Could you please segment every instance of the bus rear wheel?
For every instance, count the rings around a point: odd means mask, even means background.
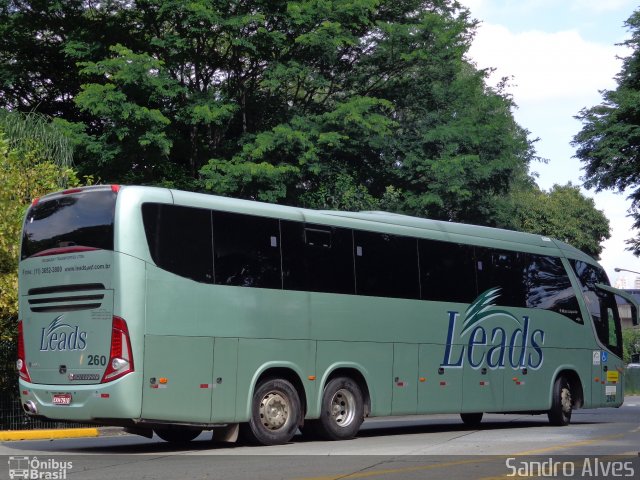
[[[566,426],[570,423],[573,405],[571,385],[567,378],[563,376],[559,376],[554,383],[551,409],[548,412],[548,418],[551,425],[558,426]]]
[[[190,442],[200,435],[202,431],[201,429],[194,429],[175,427],[177,428],[167,427],[165,428],[160,428],[154,429],[155,432],[161,439],[170,443],[178,444],[182,444]]]
[[[364,404],[362,392],[358,384],[349,377],[337,377],[328,382],[323,393],[321,405],[321,417],[317,420],[309,421],[304,430],[311,430],[312,435],[328,440],[344,440],[354,438],[358,432],[364,419]]]
[[[301,403],[297,391],[289,381],[282,379],[267,379],[258,385],[253,396],[249,422],[240,426],[240,433],[243,439],[249,443],[267,445],[276,445],[288,443],[296,432],[301,420]]]
[[[461,413],[460,416],[464,424],[470,427],[478,427],[481,423],[483,416],[482,412],[478,413]]]

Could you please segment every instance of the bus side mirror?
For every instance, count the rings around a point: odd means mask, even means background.
[[[633,327],[638,325],[638,315],[640,311],[640,306],[635,298],[629,293],[623,290],[618,289],[602,284],[595,284],[595,287],[603,291],[605,291],[621,297],[629,303],[631,307],[631,318]]]

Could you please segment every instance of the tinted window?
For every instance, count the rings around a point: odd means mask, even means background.
[[[582,320],[574,290],[560,258],[536,255],[529,255],[525,278],[526,302],[528,308],[537,308],[549,310],[559,313],[581,324]]]
[[[475,247],[478,288],[479,294],[493,288],[500,288],[500,296],[494,301],[498,305],[520,307],[524,307],[526,302],[524,284],[526,257],[524,253],[503,250]]]
[[[298,222],[282,221],[283,283],[285,289],[350,294],[355,292],[353,251],[353,242],[351,230],[326,226],[305,224]]]
[[[249,215],[220,212],[213,212],[214,252],[215,280],[217,284],[249,287],[270,288],[282,288],[281,270],[279,220]]]
[[[85,191],[77,193],[59,196],[52,199],[42,201],[29,209],[24,226],[23,232],[21,258],[25,258],[48,250],[76,246],[113,250],[114,234],[114,216],[116,197],[116,193],[109,191]]]
[[[595,327],[596,332],[602,344],[606,346],[613,352],[621,356],[622,350],[621,330],[617,307],[614,295],[610,293],[598,289],[594,286],[599,283],[606,285],[610,285],[604,270],[581,261],[570,260],[572,266],[581,284],[583,292],[583,296]]]
[[[470,303],[477,297],[473,247],[451,243],[419,239],[419,248],[421,295],[422,300]]]
[[[356,278],[356,292],[360,295],[365,295],[404,298],[419,298],[418,260],[416,239],[400,236],[372,232],[354,231]]]
[[[175,274],[201,282],[213,283],[213,273],[211,215],[210,210],[163,204],[155,204],[147,203],[142,206],[143,219],[146,236],[152,258],[159,267]]]

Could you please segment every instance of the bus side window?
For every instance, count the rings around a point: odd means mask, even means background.
[[[249,287],[282,289],[281,271],[279,220],[270,218],[225,212],[213,211],[215,284]]]
[[[417,242],[415,238],[373,232],[359,231],[354,231],[355,258],[356,272],[356,290],[358,295],[420,299]]]
[[[477,270],[478,292],[482,293],[492,288],[500,287],[500,295],[496,300],[497,305],[520,307],[525,307],[525,290],[524,286],[525,268],[525,254],[518,252],[479,247],[475,248]]]
[[[526,307],[531,308],[538,308],[553,311],[571,319],[577,323],[583,323],[577,299],[567,273],[561,259],[557,257],[529,254],[528,259],[525,282],[526,292]]]
[[[152,258],[158,267],[180,276],[192,279],[199,282],[213,283],[213,270],[211,224],[211,215],[210,210],[165,204],[145,203],[142,207],[143,220],[147,241]]]
[[[283,263],[283,289],[332,293],[355,294],[354,269],[352,251],[353,240],[351,230],[342,228],[320,225],[305,224],[300,222],[281,220]]]
[[[616,333],[615,320],[615,316],[614,312],[611,308],[607,308],[607,322],[609,338],[609,345],[617,345]]]
[[[459,244],[423,239],[418,240],[419,248],[420,278],[422,300],[470,303],[477,297],[476,277],[474,265],[474,254],[473,247]]]

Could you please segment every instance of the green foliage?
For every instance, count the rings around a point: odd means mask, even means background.
[[[39,155],[45,160],[61,166],[70,166],[73,162],[73,148],[70,143],[68,137],[64,135],[62,131],[52,124],[48,117],[34,112],[22,115],[15,112],[0,110],[0,131],[4,132],[10,148],[28,154],[34,145],[38,145]]]
[[[0,69],[1,101],[15,109],[34,109],[55,115],[75,147],[79,169],[107,181],[162,184],[248,198],[320,208],[380,208],[443,219],[495,224],[496,200],[509,191],[516,172],[524,171],[535,157],[531,143],[511,115],[512,101],[501,91],[485,87],[486,72],[477,70],[465,58],[476,24],[455,0],[364,0],[219,2],[166,0],[48,2],[29,0],[21,2],[9,1],[0,18],[0,30],[15,33],[16,38],[0,38],[0,55],[6,59],[7,69]],[[27,78],[42,79],[30,87]]]
[[[15,334],[15,322],[18,310],[17,277],[20,237],[23,217],[32,199],[55,190],[69,186],[77,186],[79,182],[73,170],[69,167],[55,163],[48,158],[48,147],[40,145],[30,139],[29,142],[10,137],[0,130],[0,183],[2,187],[0,191],[0,340],[12,339]],[[18,143],[19,148],[10,146]]]
[[[634,219],[634,228],[640,228],[640,111],[638,107],[640,103],[640,11],[635,11],[625,24],[631,32],[631,38],[623,43],[632,50],[631,54],[623,60],[623,67],[616,77],[618,86],[615,90],[603,91],[603,103],[581,111],[577,118],[583,122],[583,128],[574,138],[573,145],[577,147],[577,157],[585,164],[585,186],[601,191],[607,189],[630,192],[629,197],[632,201],[631,214]],[[635,255],[640,255],[640,236],[628,241]]]
[[[622,330],[623,344],[623,358],[626,363],[631,362],[631,355],[633,354],[640,353],[640,328],[627,328]]]
[[[564,186],[555,185],[549,192],[543,191],[535,187],[524,188],[514,191],[510,197],[510,222],[509,227],[518,230],[552,237],[563,240],[597,259],[602,250],[601,243],[610,237],[609,221],[602,211],[596,209],[593,200],[583,195],[578,187],[570,183]]]

